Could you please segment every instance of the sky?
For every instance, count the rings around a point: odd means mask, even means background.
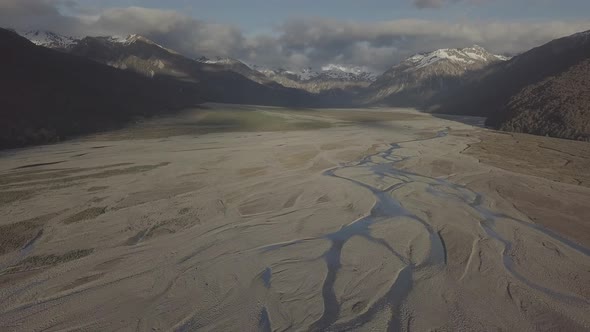
[[[47,30],[71,36],[140,34],[190,57],[211,56],[230,56],[251,64],[292,69],[300,69],[306,67],[319,68],[328,64],[355,65],[377,72],[382,71],[413,54],[443,48],[468,47],[477,44],[497,54],[517,54],[556,38],[590,29],[590,0],[286,0],[100,0],[0,0],[0,26],[18,30]]]

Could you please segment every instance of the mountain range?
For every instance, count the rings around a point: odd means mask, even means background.
[[[189,58],[162,46],[144,37],[136,35],[131,35],[125,38],[101,37],[86,37],[73,44],[65,51],[70,54],[90,59],[119,69],[136,72],[147,77],[166,77],[194,85],[205,97],[208,101],[247,104],[255,104],[285,106],[300,106],[317,103],[313,97],[304,91],[283,86],[269,80],[264,80],[262,74],[254,72],[238,62],[210,63]]]
[[[364,103],[373,104],[381,104],[397,106],[422,106],[427,104],[433,96],[451,90],[473,72],[499,62],[506,61],[508,58],[490,53],[480,46],[475,46],[462,49],[440,49],[429,53],[417,54],[392,67],[379,77],[371,86],[365,97]]]
[[[465,79],[462,83],[449,92],[439,94],[429,105],[432,111],[451,114],[477,115],[487,117],[486,124],[494,128],[533,134],[572,139],[590,140],[590,104],[587,97],[590,93],[590,69],[587,64],[590,59],[590,30],[555,40],[514,57],[510,60],[485,67]]]
[[[115,36],[75,38],[68,36],[63,36],[47,31],[28,31],[21,34],[35,44],[82,56],[122,69],[131,69],[146,75],[151,76],[158,74],[186,75],[187,69],[175,71],[174,65],[168,66],[167,71],[162,67],[166,61],[170,62],[171,54],[175,56],[178,63],[181,57],[185,63],[195,68],[187,71],[193,72],[192,78],[207,76],[207,73],[218,72],[237,73],[259,84],[275,86],[279,85],[283,87],[296,89],[318,94],[325,91],[355,87],[366,87],[376,78],[376,74],[358,67],[345,66],[332,64],[324,67],[317,71],[307,68],[296,71],[291,71],[280,68],[271,69],[254,65],[248,65],[236,59],[225,57],[218,57],[208,58],[203,56],[195,59],[189,59],[142,36],[133,34],[125,37]],[[230,97],[225,90],[223,98],[227,102]],[[209,88],[213,85],[211,78],[207,77]],[[139,51],[140,47],[147,48]],[[138,51],[141,55],[133,53]]]
[[[61,35],[48,31],[31,30],[31,31],[22,32],[21,35],[29,40],[36,45],[50,48],[55,49],[67,49],[78,42],[80,40],[73,37],[65,36]]]
[[[415,107],[430,112],[484,116],[488,118],[487,124],[498,129],[585,140],[590,138],[589,83],[590,33],[586,32],[556,40],[511,58],[491,53],[478,46],[456,49],[442,49],[414,55],[394,65],[379,76],[361,67],[329,64],[317,70],[310,68],[296,70],[250,65],[230,57],[190,58],[140,35],[73,38],[43,31],[22,32],[23,38],[8,30],[1,30],[0,39],[10,51],[4,52],[2,66],[8,74],[3,76],[2,85],[7,91],[20,91],[19,98],[3,100],[9,108],[3,107],[9,129],[2,138],[3,146],[16,146],[38,143],[98,130],[106,126],[123,123],[138,115],[144,116],[205,101],[298,107],[347,106],[390,106]],[[44,125],[38,119],[49,119],[54,114],[65,123]],[[123,98],[131,107],[121,112],[115,98]],[[84,120],[88,116],[102,119],[86,126]],[[83,77],[100,77],[98,81],[90,83]],[[51,74],[59,82],[51,87]],[[27,110],[14,115],[9,109]],[[92,95],[91,90],[100,91],[98,95]],[[121,84],[132,79],[134,84]],[[53,103],[41,103],[46,98]],[[16,84],[9,84],[11,76]],[[31,121],[26,119],[41,115]],[[28,94],[35,98],[24,98]],[[103,99],[96,101],[99,94]]]
[[[252,66],[253,69],[265,75],[267,78],[285,86],[301,89],[312,93],[319,94],[336,90],[349,90],[367,87],[378,78],[376,74],[360,67],[329,64],[317,71],[310,68],[305,68],[295,71],[279,68],[270,69],[265,67],[257,66]]]
[[[60,52],[36,45],[12,31],[0,29],[0,67],[2,72],[0,83],[0,148],[16,147],[57,141],[69,137],[120,126],[139,118],[162,114],[186,107],[199,104],[206,100],[198,89],[193,85],[165,77],[148,78],[132,72],[119,70],[82,57]]]

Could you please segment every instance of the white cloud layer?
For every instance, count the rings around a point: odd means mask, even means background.
[[[586,21],[547,21],[529,22],[471,21],[453,21],[409,19],[364,23],[317,18],[307,19],[292,19],[275,28],[272,33],[247,36],[235,26],[202,21],[175,11],[137,7],[111,8],[98,11],[83,10],[72,1],[52,0],[0,0],[0,26],[14,28],[18,30],[44,29],[67,35],[81,36],[88,35],[124,35],[132,33],[141,34],[167,47],[193,57],[204,55],[232,56],[251,63],[291,68],[311,66],[317,68],[330,63],[362,66],[378,70],[383,70],[411,54],[446,47],[463,47],[478,44],[496,53],[518,53],[547,42],[555,38],[590,29],[590,23]],[[414,0],[417,6],[429,7],[443,5],[449,1],[443,0]]]

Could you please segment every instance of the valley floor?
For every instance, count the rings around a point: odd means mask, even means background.
[[[173,118],[140,123],[132,128],[54,145],[2,152],[0,156],[0,331],[110,330],[247,331],[318,330],[469,330],[549,330],[580,331],[590,329],[590,144],[532,136],[500,133],[408,110],[291,110],[245,106],[211,105]]]

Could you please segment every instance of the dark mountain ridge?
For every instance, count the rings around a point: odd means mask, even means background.
[[[0,118],[0,148],[15,147],[57,141],[70,136],[88,133],[123,124],[135,118],[165,113],[179,108],[197,104],[204,100],[201,93],[197,87],[163,76],[153,79],[149,79],[135,73],[123,71],[80,57],[37,46],[12,31],[0,29],[0,63],[2,75],[0,77]]]
[[[496,126],[502,121],[502,108],[505,107],[510,98],[528,85],[540,82],[548,77],[558,74],[586,59],[590,56],[590,33],[580,33],[568,37],[560,38],[521,54],[504,63],[498,63],[480,70],[452,93],[445,96],[439,96],[439,104],[435,111],[444,113],[489,116],[489,125]]]
[[[526,133],[579,140],[590,141],[590,57],[556,75],[549,77],[538,83],[527,86],[509,100],[502,113],[489,117],[491,121],[496,121],[499,129],[506,131]]]
[[[584,32],[557,39],[519,55],[506,62],[493,64],[473,74],[453,91],[437,95],[428,110],[440,113],[482,116],[487,118],[486,124],[494,128],[541,135],[547,135],[572,139],[586,139],[590,134],[583,124],[590,120],[590,107],[583,98],[573,97],[590,93],[585,82],[590,76],[587,66],[579,65],[590,58],[590,32]],[[549,87],[547,81],[554,82],[550,91],[541,89],[540,86]],[[577,77],[569,83],[564,77],[574,78],[575,72]],[[531,124],[538,121],[536,125]]]
[[[136,72],[148,77],[154,77],[165,76],[193,84],[200,90],[207,101],[229,103],[252,104],[284,106],[306,106],[319,103],[315,98],[305,91],[291,88],[287,88],[273,82],[260,82],[247,77],[240,73],[233,70],[236,66],[228,67],[210,64],[191,59],[163,47],[141,36],[132,35],[124,40],[115,40],[109,37],[87,37],[81,40],[67,51],[71,54],[84,57],[116,68]]]

